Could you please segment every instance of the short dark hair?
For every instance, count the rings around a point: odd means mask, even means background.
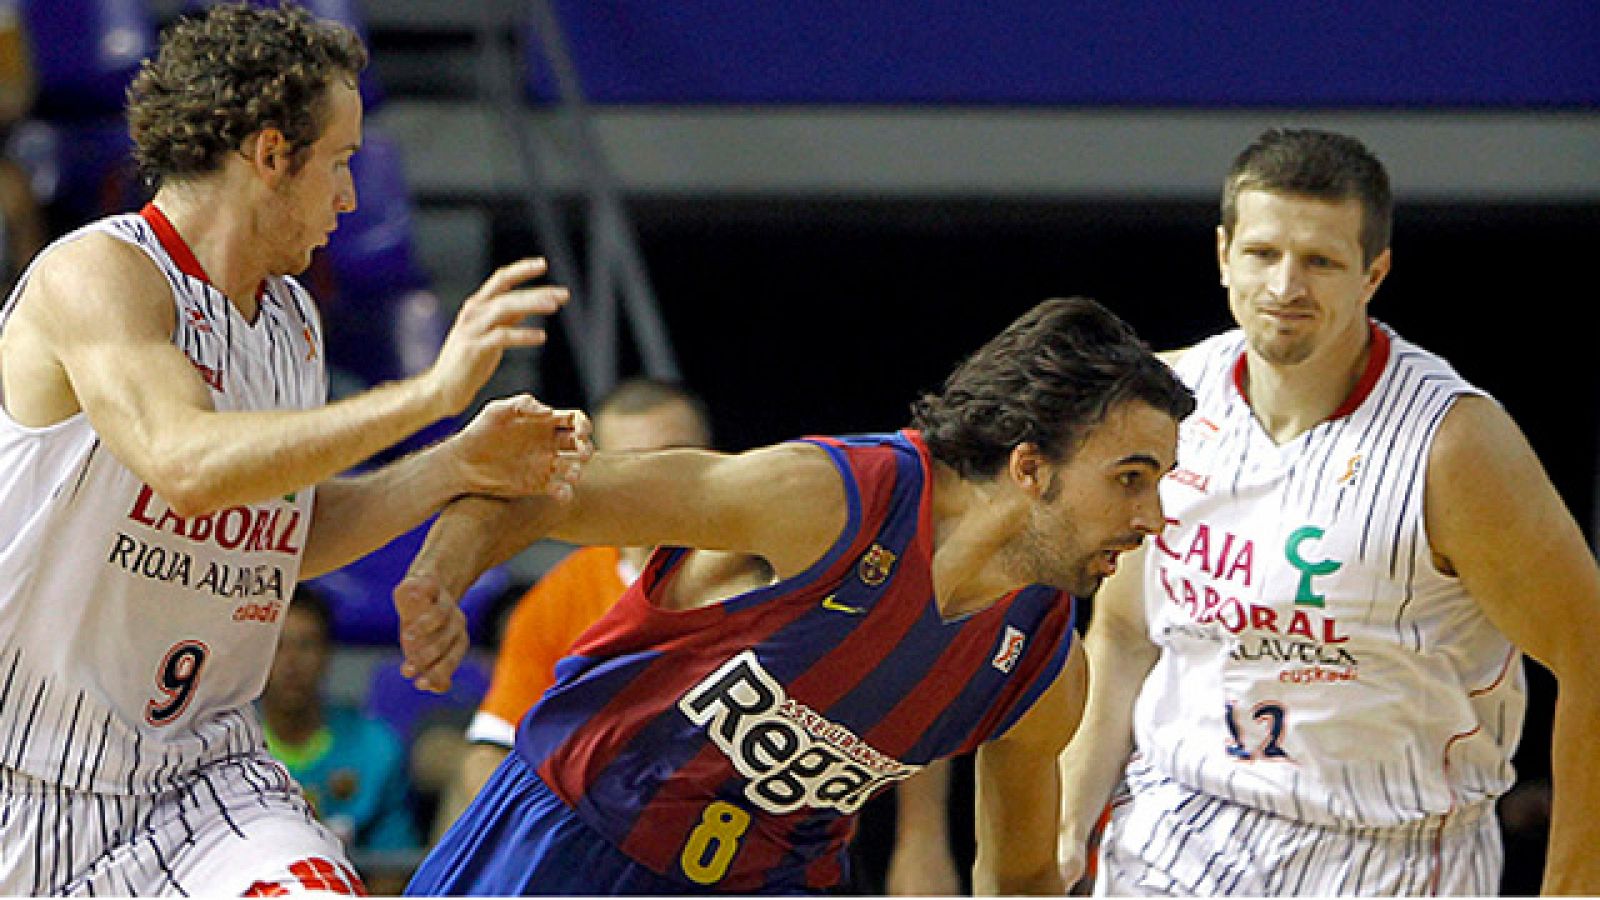
[[[632,415],[642,414],[673,403],[681,403],[690,410],[700,427],[706,444],[711,445],[712,429],[709,413],[703,398],[681,382],[647,377],[638,377],[622,381],[606,395],[595,410],[595,416],[611,414]]]
[[[1265,131],[1236,157],[1226,178],[1221,206],[1222,226],[1231,241],[1237,218],[1237,196],[1244,190],[1260,190],[1303,195],[1329,201],[1359,200],[1362,210],[1361,246],[1366,266],[1389,247],[1392,229],[1393,203],[1389,179],[1383,164],[1357,139],[1341,134],[1313,129],[1273,129]]]
[[[1127,324],[1091,298],[1048,299],[1032,309],[960,364],[937,394],[926,394],[912,405],[913,426],[921,431],[933,458],[950,466],[969,480],[990,480],[999,472],[1013,448],[1027,441],[1036,444],[1050,459],[1064,463],[1111,409],[1124,401],[1139,400],[1180,420],[1194,410],[1193,396],[1167,365],[1154,356]]]
[[[269,126],[281,131],[295,152],[291,165],[298,168],[302,154],[325,130],[329,114],[327,92],[335,77],[346,77],[352,85],[367,63],[367,53],[358,36],[338,23],[320,20],[287,0],[275,10],[236,2],[214,6],[202,16],[181,19],[164,33],[155,60],[145,60],[127,92],[127,113],[136,162],[147,183],[154,188],[164,181],[208,174],[220,169],[225,154],[239,150],[248,137]]]

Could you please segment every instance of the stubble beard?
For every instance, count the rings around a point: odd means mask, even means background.
[[[1074,549],[1076,530],[1060,521],[1063,538],[1052,543],[1039,519],[1051,516],[1043,511],[1036,511],[1025,530],[1010,549],[1009,570],[1016,572],[1026,583],[1046,585],[1079,597],[1091,596],[1098,588],[1102,579],[1090,570],[1096,554],[1077,554]]]

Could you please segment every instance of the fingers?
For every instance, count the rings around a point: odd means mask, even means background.
[[[434,634],[428,641],[419,643],[408,657],[408,664],[413,667],[413,683],[418,689],[435,693],[443,693],[449,690],[454,672],[465,656],[470,646],[470,639],[466,625],[465,615],[458,609],[453,609],[448,616],[445,625]],[[412,656],[417,661],[411,662]]]
[[[581,475],[583,460],[572,458],[558,458],[553,464],[544,492],[549,496],[564,504],[570,502],[574,498],[576,485]]]
[[[437,604],[437,600],[443,593],[442,587],[434,576],[423,574],[409,574],[396,585],[393,594],[394,605],[403,627],[404,623],[417,617]]]
[[[558,286],[538,286],[490,295],[476,295],[479,306],[492,306],[494,317],[490,320],[492,324],[501,325],[516,321],[527,316],[553,314],[570,300],[570,292],[567,288]]]
[[[549,419],[559,419],[561,414],[544,404],[531,394],[523,393],[493,400],[485,406],[480,415],[488,425],[515,427],[528,422]]]
[[[574,457],[580,461],[586,461],[591,458],[595,450],[590,420],[583,412],[576,410],[552,410],[551,413],[557,418],[556,447],[558,454]]]
[[[456,328],[466,334],[482,335],[491,345],[503,349],[518,346],[536,346],[544,342],[546,334],[543,328],[522,324],[530,316],[547,316],[555,313],[569,301],[570,295],[566,288],[546,286],[493,295],[476,295],[463,305]]]
[[[465,616],[432,577],[412,575],[401,581],[394,590],[395,607],[400,620],[400,642],[403,655],[401,673],[420,689],[438,693],[448,690],[453,672],[464,656],[470,645]]]
[[[516,326],[497,329],[492,339],[492,346],[500,350],[541,346],[547,341],[547,333],[544,329],[530,326]]]
[[[491,296],[503,293],[522,283],[546,274],[548,267],[545,259],[538,257],[521,259],[496,269],[473,296]]]
[[[464,408],[493,374],[507,349],[540,347],[547,339],[547,332],[527,320],[554,314],[570,300],[570,293],[565,287],[546,285],[522,288],[518,286],[547,272],[545,260],[531,257],[497,269],[462,305],[436,361],[427,374],[432,390],[428,393],[449,416]]]

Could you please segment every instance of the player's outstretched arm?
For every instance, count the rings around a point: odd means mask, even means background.
[[[544,333],[522,324],[527,316],[553,313],[567,297],[561,288],[516,289],[517,285],[544,272],[542,261],[529,261],[500,270],[466,301],[436,364],[422,374],[317,409],[217,412],[201,376],[170,339],[176,322],[168,284],[139,249],[106,235],[91,234],[51,251],[36,268],[7,332],[6,373],[25,370],[39,379],[17,405],[25,424],[47,426],[84,410],[107,448],[159,494],[179,515],[192,516],[286,494],[329,479],[436,420],[461,411],[495,368],[506,347],[536,345]]]
[[[466,649],[456,634],[461,624],[455,600],[487,568],[512,557],[534,541],[547,536],[582,544],[625,546],[672,545],[747,554],[764,558],[780,578],[799,574],[820,559],[842,532],[848,515],[842,480],[825,450],[813,445],[793,442],[732,455],[694,449],[618,454],[597,453],[587,464],[569,498],[538,497],[507,500],[472,496],[453,501],[441,514],[395,595],[408,676],[425,689],[437,689]]]
[[[1454,572],[1493,623],[1522,650],[1549,668],[1559,681],[1552,746],[1553,803],[1549,846],[1542,893],[1600,895],[1600,822],[1593,813],[1600,808],[1600,777],[1588,745],[1600,729],[1600,657],[1593,649],[1600,641],[1600,570],[1579,529],[1515,422],[1494,402],[1476,397],[1459,400],[1441,424],[1430,459],[1425,505],[1429,537],[1444,569]]]
[[[1059,854],[1063,877],[1069,887],[1085,874],[1087,841],[1121,776],[1132,747],[1133,708],[1138,693],[1159,654],[1147,635],[1141,595],[1144,563],[1150,547],[1148,541],[1138,550],[1125,555],[1115,574],[1104,582],[1095,596],[1095,610],[1084,644],[1090,676],[1088,694],[1082,721],[1060,759],[1063,804]]]
[[[590,422],[581,411],[550,409],[528,394],[492,401],[461,431],[432,446],[367,474],[330,480],[319,486],[302,568],[302,577],[312,577],[350,563],[417,525],[453,498],[467,493],[498,496],[569,495],[583,464],[593,452]]]
[[[1065,891],[1057,857],[1060,804],[1058,758],[1082,715],[1088,670],[1080,643],[1074,642],[1062,672],[1034,705],[1006,733],[980,746],[975,759],[975,813],[976,853],[973,876],[973,890],[976,895],[1061,894]]]

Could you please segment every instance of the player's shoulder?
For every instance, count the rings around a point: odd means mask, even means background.
[[[770,445],[747,451],[729,458],[729,462],[738,467],[759,471],[764,479],[780,478],[790,482],[825,481],[837,480],[836,466],[826,440],[808,439]]]
[[[166,323],[170,308],[166,282],[153,260],[139,246],[100,230],[87,230],[49,248],[31,266],[20,304],[48,320],[55,320],[76,331],[77,324],[87,319],[102,325],[107,321],[129,321],[129,317],[158,316]]]
[[[1456,398],[1440,423],[1430,451],[1430,468],[1436,473],[1459,476],[1469,480],[1498,469],[1502,465],[1532,452],[1522,431],[1506,410],[1488,395],[1470,394]]]
[[[160,288],[163,281],[160,271],[149,255],[135,243],[101,229],[83,231],[55,244],[39,257],[30,273],[30,284],[38,283],[45,290],[73,289],[69,295],[62,298],[63,302],[73,302],[83,289],[104,286],[122,291]],[[98,292],[91,292],[90,297],[98,296]]]

